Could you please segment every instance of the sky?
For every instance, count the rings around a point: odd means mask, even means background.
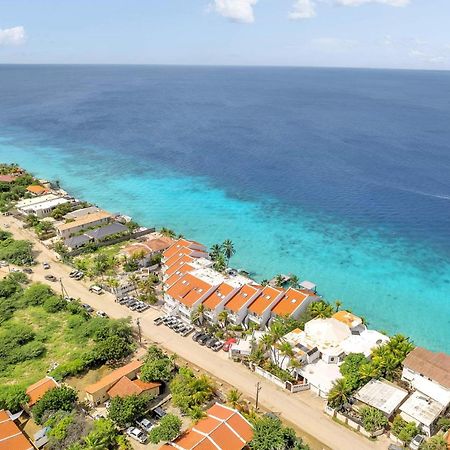
[[[71,0],[0,0],[0,63],[129,64],[325,66],[332,67],[352,67],[450,70],[450,0]]]

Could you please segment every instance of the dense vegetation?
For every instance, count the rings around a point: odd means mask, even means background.
[[[416,435],[420,433],[420,428],[413,422],[408,422],[403,419],[399,414],[394,419],[391,426],[391,433],[402,441],[409,444]]]
[[[36,182],[30,174],[19,172],[17,165],[9,164],[0,164],[0,175],[18,175],[16,179],[9,183],[5,182],[0,182],[0,211],[7,211],[11,206],[11,202],[17,201],[26,196],[27,194],[26,187]]]
[[[157,444],[162,441],[168,442],[174,439],[179,435],[181,430],[182,422],[180,418],[173,414],[166,414],[160,421],[157,427],[153,428],[150,432],[149,439],[153,444]]]
[[[27,285],[24,273],[11,273],[0,281],[0,406],[8,406],[8,409],[17,410],[19,405],[24,402],[24,388],[44,376],[52,362],[58,362],[59,366],[50,374],[60,381],[66,376],[77,374],[91,367],[120,360],[131,354],[134,348],[131,326],[127,319],[115,320],[89,316],[77,301],[67,302],[55,293],[46,285],[38,283]]]
[[[169,356],[158,347],[153,345],[149,348],[143,367],[142,365],[140,376],[143,381],[148,382],[158,381],[165,382],[171,381],[175,367],[174,358]]]
[[[118,427],[123,428],[131,425],[148,411],[150,402],[154,397],[149,394],[138,395],[135,394],[123,397],[117,396],[112,399],[108,411],[108,418],[112,420]]]
[[[249,445],[250,449],[255,450],[309,450],[309,446],[296,436],[295,431],[291,428],[283,426],[282,422],[278,418],[270,416],[266,416],[253,419],[252,422],[254,429],[254,436]]]
[[[32,245],[29,241],[21,240],[16,240],[12,238],[12,234],[6,231],[0,230],[0,260],[4,260],[11,264],[20,265],[18,266],[30,265],[34,263],[34,260],[32,252]]]

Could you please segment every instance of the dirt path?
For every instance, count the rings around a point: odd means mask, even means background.
[[[46,282],[43,277],[48,274],[61,278],[69,295],[89,304],[96,309],[105,311],[110,317],[117,318],[131,316],[134,324],[139,317],[144,339],[154,342],[210,373],[215,377],[240,390],[246,397],[254,399],[257,381],[261,382],[260,403],[264,408],[279,414],[286,420],[320,441],[323,445],[312,443],[316,450],[329,448],[335,450],[359,450],[388,449],[388,440],[384,436],[377,442],[370,441],[364,437],[336,423],[328,416],[323,413],[324,401],[308,391],[292,394],[287,393],[268,381],[251,372],[243,366],[230,360],[224,352],[215,353],[193,342],[190,337],[184,338],[164,326],[156,327],[152,320],[161,313],[155,309],[150,309],[143,314],[135,313],[114,301],[114,296],[108,293],[97,295],[88,291],[89,283],[76,281],[69,277],[70,268],[54,259],[54,253],[41,244],[28,230],[24,230],[21,223],[11,216],[0,218],[0,227],[4,229],[4,224],[9,224],[9,229],[16,238],[32,240],[37,253],[36,260],[39,264],[33,267],[32,281]],[[51,270],[43,270],[42,262],[50,262]],[[48,282],[55,290],[59,290],[59,283]]]

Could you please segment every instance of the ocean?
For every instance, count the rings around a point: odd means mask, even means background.
[[[148,226],[165,226],[208,245],[230,238],[238,251],[231,261],[234,267],[247,269],[258,281],[282,273],[294,273],[317,284],[320,293],[329,301],[341,300],[345,307],[366,318],[370,326],[391,333],[399,332],[411,336],[415,344],[450,353],[450,72],[292,68],[137,66],[24,66],[0,65],[0,161],[17,162],[41,177],[59,181],[68,191],[114,212],[121,211]]]

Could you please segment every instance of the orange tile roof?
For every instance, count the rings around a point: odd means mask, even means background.
[[[167,290],[167,295],[171,296],[174,300],[178,301],[186,306],[191,307],[213,287],[210,284],[188,273],[184,276]]]
[[[289,288],[283,297],[272,310],[273,313],[279,316],[287,316],[293,314],[304,301],[310,296],[310,292],[301,291],[293,288]]]
[[[31,185],[26,188],[27,192],[28,191],[35,194],[42,194],[48,192],[48,189],[38,185]]]
[[[160,252],[165,250],[172,246],[175,241],[172,238],[164,236],[159,237],[151,239],[147,239],[144,243],[152,252]]]
[[[184,450],[242,450],[251,440],[253,436],[253,431],[249,422],[237,411],[217,403],[206,411],[207,417],[201,420],[189,430],[173,442],[172,448],[175,447]],[[163,450],[168,447],[162,447]]]
[[[131,256],[132,256],[142,251],[144,255],[150,254],[150,250],[147,246],[142,243],[135,243],[126,247],[121,251]]]
[[[167,259],[180,252],[184,252],[184,254],[189,254],[194,252],[201,252],[206,254],[207,250],[204,245],[197,242],[184,239],[180,239],[175,242],[172,246],[163,252],[163,257]]]
[[[350,327],[350,328],[362,322],[360,317],[357,316],[345,310],[341,310],[337,312],[332,316],[332,317]]]
[[[111,386],[118,381],[124,376],[126,376],[131,373],[140,368],[143,364],[143,362],[138,360],[134,360],[126,365],[115,370],[101,379],[97,382],[87,386],[85,389],[86,392],[92,394],[106,387]]]
[[[11,419],[7,413],[3,410],[0,410],[0,450],[33,450],[34,447],[32,445],[19,428]]]
[[[218,287],[203,303],[205,307],[213,311],[220,303],[224,301],[226,297],[230,295],[236,288],[233,287],[226,283],[221,283]]]
[[[261,288],[260,286],[244,285],[241,289],[232,296],[226,304],[225,308],[231,311],[236,313],[253,297],[258,293]]]
[[[270,286],[265,286],[261,293],[255,301],[250,305],[249,310],[255,314],[260,315],[264,313],[264,311],[272,305],[274,301],[280,294],[284,292],[282,289],[278,289]]]
[[[162,384],[156,382],[148,383],[144,382],[140,380],[130,380],[127,376],[123,376],[120,380],[111,387],[107,392],[111,398],[116,397],[124,397],[135,394],[139,395],[146,391],[160,386]]]
[[[194,267],[190,265],[186,264],[181,267],[174,273],[165,281],[165,285],[169,287],[171,286],[178,281],[186,274],[194,270]]]
[[[179,257],[176,254],[177,258],[175,259],[169,259],[165,264],[168,268],[165,272],[165,274],[170,276],[172,274],[180,267],[185,264],[194,262],[194,258],[191,257],[187,255],[182,255],[184,256]]]
[[[45,377],[27,388],[26,392],[30,398],[29,403],[28,401],[28,406],[32,406],[48,391],[54,388],[58,387],[58,383],[54,379],[50,377]]]

